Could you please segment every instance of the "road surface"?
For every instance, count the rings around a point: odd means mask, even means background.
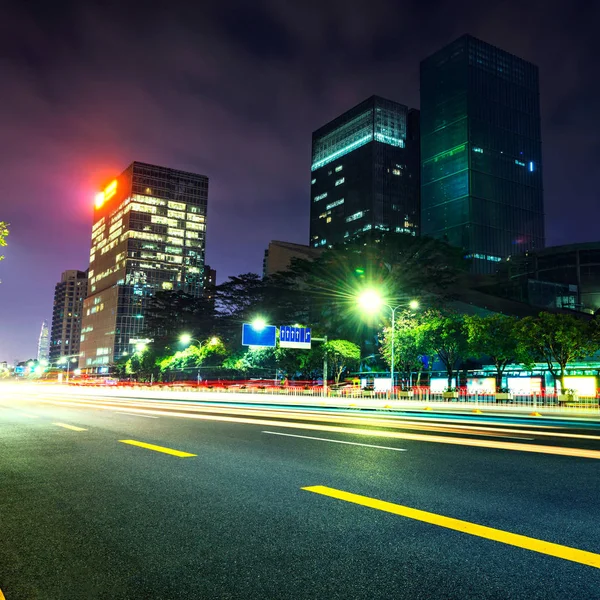
[[[39,389],[0,387],[0,596],[7,600],[160,599],[529,599],[600,599],[600,426],[591,422],[426,414],[365,414],[327,409],[295,410],[234,406],[224,407],[131,398],[125,399]]]

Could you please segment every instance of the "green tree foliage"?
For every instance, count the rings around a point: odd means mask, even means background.
[[[560,380],[561,388],[565,389],[565,374],[567,365],[572,361],[581,360],[594,354],[600,347],[600,341],[597,322],[572,315],[542,312],[536,317],[528,317],[520,321],[518,330],[521,341],[529,353],[529,363],[539,359],[545,361],[555,380]]]
[[[422,322],[417,331],[419,347],[423,350],[423,354],[436,355],[444,366],[447,374],[448,387],[452,387],[452,380],[456,370],[464,359],[468,357],[468,345],[466,332],[462,316],[454,313],[446,313],[436,310],[428,310],[423,315]]]
[[[518,322],[516,318],[498,314],[494,314],[486,317],[474,316],[464,316],[464,323],[471,356],[476,357],[490,357],[496,369],[496,389],[500,389],[503,374],[507,366],[516,361],[521,362],[526,360],[524,347],[518,334]]]
[[[422,316],[409,311],[405,311],[396,316],[394,333],[394,369],[406,383],[412,372],[418,372],[418,383],[423,367],[423,358],[427,353],[428,349],[423,344],[424,338],[420,331],[423,324]],[[391,367],[391,351],[392,331],[391,326],[383,329],[380,351],[387,365]]]
[[[336,383],[340,381],[342,374],[346,371],[357,368],[360,363],[360,350],[359,346],[347,340],[338,339],[329,341],[324,345],[324,349],[327,354],[329,368],[330,368]]]
[[[225,346],[220,339],[214,337],[214,344],[212,340],[208,340],[199,346],[197,345],[191,345],[182,350],[177,351],[173,354],[167,356],[157,363],[162,373],[174,370],[182,370],[191,369],[201,366],[207,362],[213,357],[224,357],[227,353]]]
[[[7,245],[6,238],[9,234],[8,225],[4,222],[0,222],[0,247],[4,247]],[[4,260],[4,256],[0,255],[0,260]]]

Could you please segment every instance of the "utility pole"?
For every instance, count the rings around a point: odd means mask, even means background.
[[[328,394],[328,387],[327,383],[328,377],[328,366],[327,351],[325,347],[323,367],[323,394],[326,398]],[[316,341],[323,342],[324,346],[326,346],[328,339],[327,335],[321,338],[312,337],[312,341]]]

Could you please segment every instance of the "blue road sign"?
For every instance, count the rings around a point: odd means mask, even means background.
[[[242,326],[242,345],[247,346],[276,347],[276,326],[265,326],[261,328],[256,328],[251,324],[245,322]]]
[[[280,326],[280,347],[284,348],[311,349],[311,328],[290,326]]]

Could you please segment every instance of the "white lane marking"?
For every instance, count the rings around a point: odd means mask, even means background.
[[[351,445],[360,446],[404,452],[407,451],[406,449],[376,445],[361,443],[338,440],[318,437],[307,436],[283,433],[279,432],[267,431],[263,430],[262,433],[273,435],[306,439]]]
[[[117,414],[123,414],[128,415],[141,417],[148,418],[158,419],[159,417],[130,412],[113,411]]]

